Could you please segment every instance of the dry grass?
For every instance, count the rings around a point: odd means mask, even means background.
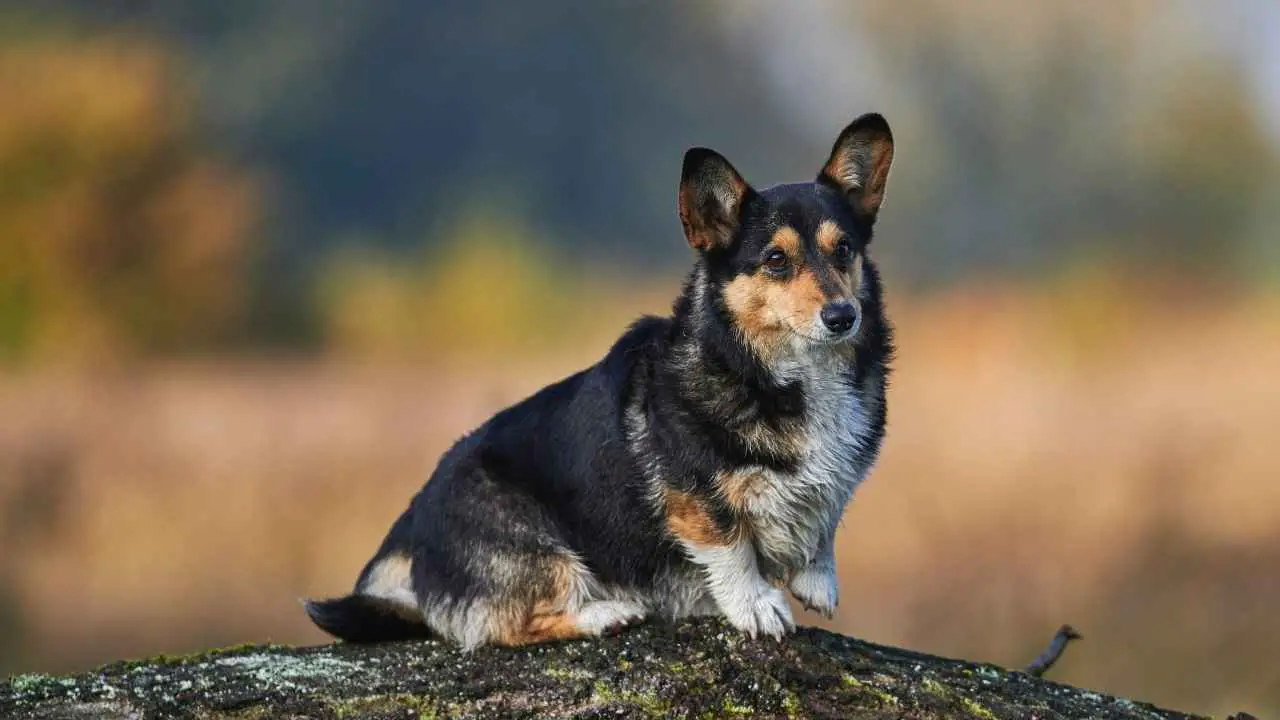
[[[1052,673],[1058,679],[1201,711],[1280,711],[1280,486],[1280,303],[1268,297],[1204,305],[1122,303],[1104,293],[1023,293],[988,290],[895,306],[902,355],[891,394],[891,428],[882,462],[847,514],[839,547],[844,596],[835,627],[869,639],[1018,666],[1030,660],[1063,621],[1086,634]],[[386,528],[450,442],[500,406],[590,360],[604,345],[597,338],[572,357],[475,366],[465,371],[349,364],[174,366],[103,377],[33,375],[0,379],[0,499],[14,511],[0,517],[0,585],[8,578],[19,598],[28,639],[9,669],[71,669],[114,658],[244,640],[321,642],[295,603],[298,597],[344,592]]]

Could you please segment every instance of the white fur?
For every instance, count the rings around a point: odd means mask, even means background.
[[[677,570],[660,578],[651,599],[660,613],[672,618],[721,613],[733,625],[754,637],[761,632],[777,637],[795,626],[784,595],[760,577],[754,547],[749,540],[743,539],[731,546],[702,548],[681,542],[688,558],[702,570],[701,576]],[[664,508],[664,468],[647,447],[650,425],[637,396],[625,410],[624,419],[628,432],[629,444],[635,457],[641,462],[655,514],[661,516]]]
[[[626,601],[596,601],[586,603],[576,612],[576,625],[582,632],[592,635],[599,635],[611,629],[643,620],[646,614],[645,608],[641,603]]]
[[[838,581],[835,570],[833,554],[828,543],[827,549],[820,549],[818,557],[808,565],[798,571],[792,576],[789,587],[794,596],[804,604],[806,608],[816,611],[829,619],[833,617],[835,609],[838,604]]]
[[[847,376],[847,360],[836,353],[811,349],[797,354],[796,359],[781,362],[774,372],[781,381],[799,381],[804,389],[806,408],[806,442],[800,467],[793,473],[782,473],[764,468],[758,468],[762,481],[747,503],[746,512],[760,552],[767,560],[781,567],[797,571],[806,569],[831,542],[846,504],[864,477],[869,463],[865,460],[871,431],[871,410],[860,401]]]
[[[784,593],[763,578],[757,555],[765,560],[772,572],[790,571],[790,589],[802,603],[830,617],[839,600],[832,543],[842,512],[871,465],[872,408],[860,399],[850,377],[847,353],[798,339],[789,358],[777,363],[773,370],[780,382],[801,382],[806,400],[806,445],[800,467],[791,474],[764,468],[740,468],[734,472],[754,472],[760,477],[744,505],[748,532],[734,546],[705,548],[685,544],[686,555],[703,570],[704,582],[694,586],[690,579],[671,578],[670,586],[657,591],[653,600],[662,614],[677,617],[708,612],[712,604],[736,627],[753,636],[763,634],[777,637],[795,627]],[[649,425],[638,397],[624,410],[629,444],[644,470],[656,512],[661,512],[665,470],[647,448]],[[875,379],[867,379],[868,390]]]
[[[423,617],[431,630],[462,646],[468,652],[488,642],[501,632],[487,602],[476,600],[457,602],[447,598],[439,598],[424,604]]]
[[[360,594],[380,599],[400,608],[410,614],[419,612],[418,600],[412,586],[411,573],[411,558],[401,554],[394,554],[383,558],[370,571],[359,588]]]
[[[754,638],[758,635],[766,635],[777,638],[795,629],[794,621],[784,594],[761,577],[757,564],[755,547],[748,539],[742,539],[726,547],[698,547],[686,544],[686,549],[692,560],[704,568],[707,589],[730,624]]]

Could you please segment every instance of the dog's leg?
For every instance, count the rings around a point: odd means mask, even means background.
[[[510,627],[496,637],[497,644],[509,646],[520,646],[552,641],[598,636],[640,621],[645,617],[645,608],[638,603],[626,601],[594,601],[586,603],[575,611],[569,610],[546,612],[536,610],[524,620],[522,625]]]
[[[823,539],[814,558],[810,563],[793,574],[788,587],[794,596],[808,609],[819,613],[831,620],[838,603],[838,582],[835,570],[834,548],[833,537],[829,535]]]
[[[534,573],[526,574],[522,589],[542,587],[539,596],[530,603],[530,596],[520,594],[520,589],[508,588],[507,600],[478,607],[469,614],[473,620],[477,620],[489,636],[487,640],[499,645],[520,646],[552,641],[598,636],[644,620],[649,610],[640,597],[618,597],[614,599],[601,599],[600,586],[576,557],[566,554],[549,561],[544,560],[536,565],[546,574],[541,579]]]
[[[759,572],[754,546],[748,538],[742,537],[729,545],[719,546],[686,547],[692,560],[703,568],[708,590],[726,619],[735,627],[753,638],[761,634],[777,638],[796,629],[791,611],[783,592],[766,581]]]
[[[690,494],[667,487],[665,497],[668,529],[684,549],[688,558],[701,569],[706,587],[720,611],[733,626],[753,637],[762,634],[778,638],[794,629],[794,622],[784,593],[766,581],[760,573],[756,550],[749,534],[742,525],[728,527],[708,512],[705,502]]]
[[[593,601],[583,605],[576,613],[576,623],[578,628],[586,634],[596,636],[642,621],[647,614],[644,606],[637,602],[625,601]]]

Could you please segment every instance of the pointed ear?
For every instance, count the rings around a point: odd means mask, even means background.
[[[740,212],[745,201],[753,191],[734,168],[723,156],[707,148],[692,148],[685,153],[678,196],[679,216],[688,242],[695,250],[706,251],[719,247],[727,247],[738,227]]]
[[[882,204],[894,154],[894,141],[887,121],[878,113],[869,113],[859,117],[844,129],[836,140],[829,159],[819,175],[818,181],[830,185],[844,192],[857,216],[873,222]]]

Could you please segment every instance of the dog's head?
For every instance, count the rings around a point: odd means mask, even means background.
[[[679,215],[689,244],[699,252],[707,271],[705,281],[739,336],[764,360],[791,352],[810,352],[814,347],[847,345],[855,339],[863,323],[863,305],[871,272],[866,254],[873,224],[882,202],[894,152],[891,130],[882,116],[867,113],[842,130],[815,182],[780,185],[760,191],[754,190],[722,155],[705,148],[693,148],[685,154],[679,193]]]

